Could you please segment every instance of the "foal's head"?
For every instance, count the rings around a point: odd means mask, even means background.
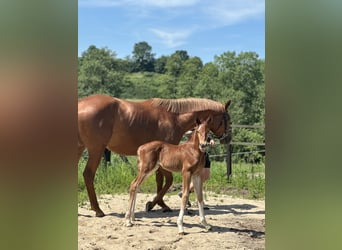
[[[199,148],[201,152],[205,152],[206,151],[208,132],[209,134],[210,125],[212,121],[212,116],[209,116],[202,124],[200,120],[196,120],[197,124],[191,138],[191,140],[195,138],[192,137],[197,137],[199,142]]]

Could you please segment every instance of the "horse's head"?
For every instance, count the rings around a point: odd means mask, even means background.
[[[211,124],[210,129],[213,133],[219,140],[221,144],[227,144],[231,142],[232,136],[231,123],[230,116],[228,112],[228,108],[231,103],[230,99],[225,105],[225,112],[213,115],[213,120]]]
[[[199,142],[199,148],[201,152],[205,152],[206,151],[207,143],[207,139],[210,127],[211,124],[213,119],[212,116],[209,116],[202,124],[199,119],[198,121],[197,119],[197,125],[195,129],[195,134],[198,138]]]

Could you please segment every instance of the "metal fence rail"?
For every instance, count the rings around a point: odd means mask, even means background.
[[[233,153],[233,145],[252,146],[265,146],[265,142],[243,142],[233,141],[228,145],[227,146],[226,158],[227,170],[227,178],[229,179],[232,173],[232,154],[243,154],[243,152],[235,153]],[[236,125],[231,125],[232,128],[255,129],[265,129],[265,126],[263,125],[246,125],[234,124]],[[258,151],[252,151],[255,152],[265,152],[265,150],[260,150]]]

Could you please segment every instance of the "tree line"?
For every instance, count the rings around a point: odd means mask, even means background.
[[[223,103],[230,99],[233,101],[230,110],[233,124],[242,124],[249,125],[264,124],[265,112],[265,78],[264,74],[265,62],[254,52],[242,52],[238,54],[233,51],[228,51],[214,57],[213,61],[204,64],[199,56],[190,56],[186,50],[177,50],[170,55],[155,56],[150,45],[146,41],[134,43],[132,55],[122,58],[117,58],[117,53],[106,47],[98,48],[92,44],[78,59],[78,96],[82,97],[97,93],[101,93],[124,99],[146,99],[155,97],[164,98],[178,98],[195,97],[212,99]],[[264,139],[264,130],[238,132],[234,137],[240,141],[259,141]]]

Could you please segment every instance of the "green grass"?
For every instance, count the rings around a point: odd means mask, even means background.
[[[265,195],[265,164],[233,164],[232,169],[232,176],[228,181],[226,174],[226,166],[225,162],[216,162],[212,161],[210,179],[205,183],[204,188],[205,191],[210,191],[219,194],[227,194],[238,197],[253,199],[264,199]],[[102,162],[96,173],[94,184],[97,195],[103,194],[128,193],[130,184],[135,177],[137,172],[136,167],[136,156],[128,157],[130,164],[126,164],[116,155],[112,155],[112,161],[106,168]],[[86,163],[85,159],[81,159],[78,166],[78,202],[81,204],[88,200],[88,197],[83,179],[82,173]],[[141,192],[148,193],[155,193],[156,191],[155,175],[154,174],[147,178],[140,188]],[[174,173],[173,189],[174,194],[180,190],[182,181],[180,173]]]
[[[205,183],[205,188],[216,193],[227,194],[238,197],[254,199],[264,199],[265,195],[265,164],[251,164],[241,163],[232,165],[232,174],[228,181],[226,174],[226,164],[221,162],[213,162],[211,169],[211,176],[209,180]]]

